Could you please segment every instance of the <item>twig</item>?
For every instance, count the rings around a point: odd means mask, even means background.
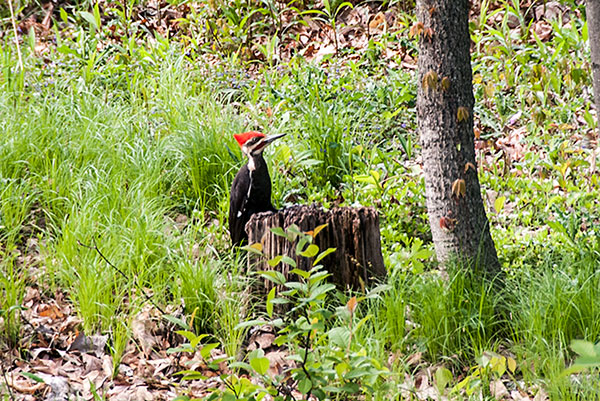
[[[291,386],[287,385],[284,381],[276,388],[277,392],[277,395],[283,395],[292,399],[292,401],[297,401],[293,394]]]
[[[22,321],[24,321],[26,325],[30,326],[30,327],[33,332],[31,336],[29,336],[28,345],[31,345],[33,342],[34,335],[40,334],[41,332],[38,327],[36,327],[24,316],[22,308],[19,312],[20,317]],[[50,330],[54,331],[55,334],[56,332],[55,330],[49,329]]]
[[[307,359],[310,346],[310,337],[311,331],[310,330],[306,333],[305,342],[304,347],[305,345],[305,347],[303,359],[301,366],[303,371],[312,384],[313,383],[312,377],[306,367]],[[310,321],[307,310],[304,310],[304,315],[307,322],[311,322]],[[311,388],[308,392],[307,395],[307,399],[309,399],[312,392],[312,386],[311,384]]]
[[[2,374],[4,379],[5,384],[8,390],[10,398],[13,401],[15,401],[15,399],[14,395],[12,391],[11,385],[9,385],[7,376],[6,372],[2,363],[0,363],[0,369],[2,370]],[[11,353],[10,353],[11,355],[13,354]],[[12,365],[12,360],[11,363]]]
[[[15,42],[17,50],[18,58],[18,64],[21,71],[22,73],[24,69],[21,53],[16,25],[16,22],[14,12],[12,5],[12,0],[8,0],[9,10],[10,8],[11,20],[15,37]]]
[[[83,243],[79,240],[77,240],[78,245],[83,247],[89,249],[95,250],[102,259],[111,267],[121,275],[127,280],[131,279],[120,269],[109,260],[100,250],[97,245],[95,238],[92,238],[93,246],[87,245]],[[168,315],[161,307],[157,305],[151,297],[139,284],[135,278],[133,282],[136,288],[140,291],[147,301],[151,303],[162,315]]]
[[[239,395],[237,391],[236,390],[235,385],[234,387],[232,383],[230,383],[226,378],[222,379],[222,380],[226,387],[234,394],[236,399],[238,399]]]

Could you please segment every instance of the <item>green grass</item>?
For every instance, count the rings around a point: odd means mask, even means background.
[[[560,375],[574,357],[568,347],[572,339],[600,340],[600,284],[597,230],[600,184],[590,170],[590,148],[583,139],[595,129],[587,89],[591,84],[583,20],[575,18],[569,27],[553,21],[553,37],[544,43],[524,29],[511,31],[506,17],[497,26],[492,23],[495,11],[484,13],[472,28],[477,125],[484,139],[504,138],[510,117],[522,112],[515,125],[527,127],[521,143],[528,148],[522,159],[510,161],[497,148],[484,149],[479,168],[484,196],[505,197],[504,207],[494,211],[493,199],[488,207],[493,234],[506,275],[505,286],[500,294],[467,267],[454,266],[445,277],[436,270],[426,212],[415,117],[416,79],[412,71],[388,68],[373,55],[373,49],[351,61],[332,59],[323,65],[295,60],[275,67],[265,64],[252,74],[233,52],[209,66],[201,53],[178,41],[158,37],[151,45],[125,41],[118,47],[99,47],[103,36],[83,24],[69,36],[64,23],[57,28],[59,46],[47,54],[48,64],[23,43],[24,73],[17,71],[15,49],[9,36],[0,46],[0,345],[17,347],[23,325],[18,312],[27,286],[37,282],[48,295],[60,287],[70,299],[86,333],[109,333],[111,355],[118,362],[131,336],[131,322],[144,306],[141,287],[160,305],[168,305],[195,319],[194,329],[215,336],[230,356],[238,356],[246,333],[237,323],[254,315],[262,301],[252,297],[243,257],[230,251],[226,227],[229,185],[243,160],[232,134],[250,129],[289,134],[266,153],[272,175],[274,204],[311,203],[376,206],[379,211],[389,290],[359,306],[360,316],[371,316],[356,337],[367,353],[386,363],[391,353],[398,354],[390,384],[393,388],[414,370],[405,361],[416,352],[423,352],[423,363],[447,365],[454,373],[452,385],[459,383],[459,373],[475,365],[484,351],[511,352],[519,365],[517,375],[530,384],[542,384],[555,399],[593,399],[597,371],[570,379]],[[35,267],[37,279],[21,256],[35,250],[28,242],[39,243],[40,261]],[[400,40],[414,52],[414,44],[402,30],[384,38],[389,46]],[[96,251],[82,246],[94,244],[127,278],[107,264]]]

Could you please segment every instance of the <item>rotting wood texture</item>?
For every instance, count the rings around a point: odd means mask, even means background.
[[[308,232],[323,224],[328,225],[316,235],[313,241],[321,252],[334,247],[336,251],[328,255],[320,262],[331,275],[329,280],[342,288],[362,289],[375,278],[385,277],[386,273],[382,255],[378,213],[374,208],[359,208],[343,207],[326,210],[315,205],[295,205],[274,213],[268,212],[253,215],[246,226],[250,244],[261,243],[265,258],[249,257],[250,267],[256,271],[274,269],[265,262],[278,255],[284,255],[295,259],[298,269],[309,270],[312,266],[313,258],[303,257],[295,254],[296,243],[291,243],[285,238],[272,233],[271,228],[280,227],[285,230],[294,223],[302,232]],[[291,266],[281,263],[275,267],[287,277]]]

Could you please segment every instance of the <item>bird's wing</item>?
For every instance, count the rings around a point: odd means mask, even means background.
[[[248,172],[243,170],[247,170],[247,166],[244,166],[237,174],[233,182],[230,194],[229,223],[229,229],[233,244],[238,246],[246,237],[245,228],[244,226],[246,222],[245,215],[245,203],[248,192],[248,189],[250,185]]]

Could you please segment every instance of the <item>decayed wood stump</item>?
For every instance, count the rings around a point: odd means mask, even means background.
[[[285,255],[295,259],[298,269],[309,270],[312,266],[313,258],[307,258],[295,254],[296,243],[290,243],[286,238],[273,234],[270,229],[276,227],[287,228],[294,223],[303,232],[310,231],[323,224],[328,225],[315,236],[313,243],[319,246],[320,252],[332,247],[337,250],[319,261],[332,276],[328,280],[342,288],[361,289],[375,278],[380,278],[386,275],[382,254],[378,214],[374,208],[353,208],[349,207],[335,208],[328,211],[314,205],[295,205],[274,213],[268,212],[253,215],[245,227],[250,244],[261,242],[265,258],[249,257],[250,268],[258,271],[274,269],[265,261],[279,255]],[[281,263],[275,267],[287,277],[291,266]],[[265,282],[267,288],[272,287]]]

